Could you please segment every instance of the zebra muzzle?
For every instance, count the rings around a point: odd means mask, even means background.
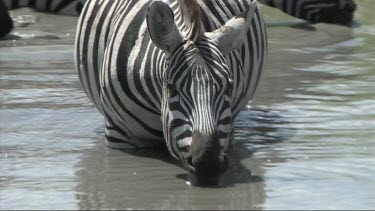
[[[223,154],[214,160],[209,160],[204,159],[203,161],[194,161],[193,156],[188,156],[185,166],[189,174],[189,180],[192,185],[197,186],[201,186],[205,187],[210,186],[215,186],[219,185],[222,174],[227,170],[228,166],[228,160],[227,155]]]

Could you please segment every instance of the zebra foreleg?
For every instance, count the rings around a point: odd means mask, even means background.
[[[107,120],[106,119],[105,138],[106,142],[106,146],[109,148],[115,149],[126,150],[131,150],[139,148],[137,145],[132,142],[128,134],[126,134],[120,130],[115,126],[114,126]]]
[[[10,16],[9,15],[7,8],[5,6],[4,2],[1,0],[0,1],[0,38],[3,37],[10,32],[13,28],[13,22]]]
[[[105,135],[106,145],[108,148],[124,150],[130,150],[139,149],[152,148],[159,145],[165,142],[159,142],[147,140],[140,139],[134,136],[129,129],[125,130],[123,124],[121,128],[120,127],[113,124],[106,118],[106,122]]]

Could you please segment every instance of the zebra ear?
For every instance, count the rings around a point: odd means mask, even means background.
[[[169,5],[161,1],[152,1],[148,11],[147,18],[148,31],[153,42],[157,47],[165,51],[170,54],[172,53],[179,44],[183,42],[182,36],[175,22],[174,18],[174,14]]]
[[[205,33],[205,35],[216,41],[220,48],[223,54],[229,53],[235,49],[239,49],[242,45],[246,38],[247,33],[251,25],[255,10],[257,9],[257,1],[253,0],[248,8],[248,10],[241,14],[232,18],[227,23],[216,30],[212,32]]]

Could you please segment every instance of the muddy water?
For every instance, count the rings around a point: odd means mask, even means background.
[[[186,184],[184,171],[162,150],[145,150],[125,152],[105,148],[103,141],[103,120],[82,91],[73,67],[73,40],[76,18],[46,15],[24,9],[13,12],[18,27],[7,40],[0,41],[0,104],[0,209],[122,209],[127,208],[162,209],[373,209],[375,205],[375,46],[375,4],[370,0],[360,0],[355,24],[350,28],[323,24],[309,25],[288,17],[273,9],[264,8],[268,24],[270,51],[268,65],[256,97],[250,106],[241,113],[237,121],[236,140],[230,155],[231,166],[224,178],[222,188],[194,188]]]

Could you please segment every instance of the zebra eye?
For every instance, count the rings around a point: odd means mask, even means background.
[[[170,95],[170,97],[173,97],[171,98],[178,96],[179,94],[178,90],[177,92],[177,88],[176,86],[172,84],[168,84],[167,87],[169,91]]]
[[[176,86],[172,84],[167,84],[167,88],[172,91],[176,90]]]
[[[178,91],[177,90],[176,86],[169,84],[167,86],[169,94],[169,101],[168,99],[170,109],[172,110],[176,110],[178,107],[180,100],[180,96]]]

